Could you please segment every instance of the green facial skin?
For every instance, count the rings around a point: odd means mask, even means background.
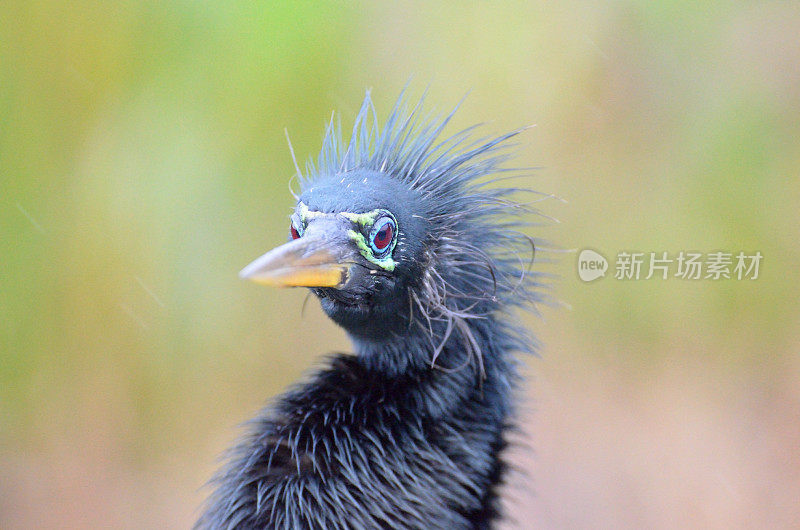
[[[374,255],[363,234],[354,230],[349,230],[347,233],[349,237],[353,240],[358,248],[360,253],[364,258],[373,263],[390,272],[394,270],[397,263],[391,258],[391,251],[382,259],[377,259]],[[392,244],[392,251],[394,247],[394,243]]]
[[[308,220],[319,217],[325,215],[324,213],[316,211],[310,211],[304,203],[300,202],[297,207],[297,212],[303,224],[306,224]]]
[[[378,215],[382,212],[379,210],[375,210],[360,214],[356,214],[348,212],[342,212],[341,215],[350,220],[354,223],[358,224],[363,227],[372,225],[376,222]]]
[[[361,255],[366,259],[371,262],[390,272],[394,270],[397,264],[392,257],[392,252],[396,243],[396,239],[392,244],[392,247],[386,257],[379,259],[375,257],[365,237],[361,232],[354,230],[348,230],[347,235],[357,246]],[[341,215],[362,228],[372,225],[384,211],[380,209],[358,214],[349,212],[342,212],[338,214]],[[326,214],[322,212],[309,210],[306,205],[301,202],[298,203],[297,212],[303,224],[305,224],[311,219],[330,214]]]

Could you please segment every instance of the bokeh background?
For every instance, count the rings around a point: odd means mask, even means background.
[[[605,2],[411,3],[115,2],[10,0],[0,7],[0,528],[187,528],[196,516],[218,456],[238,436],[238,425],[330,350],[348,350],[347,340],[311,299],[301,315],[305,292],[270,290],[239,281],[238,269],[286,237],[291,200],[287,184],[295,171],[283,131],[287,128],[299,159],[315,156],[332,109],[347,127],[369,87],[382,117],[408,80],[413,95],[430,86],[429,108],[446,110],[470,92],[450,130],[482,121],[488,134],[535,123],[522,137],[517,163],[540,168],[519,184],[561,197],[539,205],[559,222],[532,231],[565,249],[594,248],[613,261],[618,251],[760,251],[764,257],[758,280],[578,280],[575,253],[551,253],[556,263],[536,265],[560,277],[552,291],[562,304],[526,321],[543,342],[542,358],[528,360],[529,383],[522,418],[525,446],[511,455],[529,478],[514,477],[507,496],[514,528],[800,528],[800,222],[800,9],[796,2]]]

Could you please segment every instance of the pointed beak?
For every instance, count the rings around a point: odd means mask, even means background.
[[[333,240],[308,234],[303,237],[289,242],[270,251],[255,260],[244,268],[239,274],[240,278],[247,279],[265,285],[283,287],[324,287],[341,288],[348,282],[350,267],[353,262],[352,249],[346,240]]]

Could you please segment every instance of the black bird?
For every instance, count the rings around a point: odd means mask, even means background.
[[[516,321],[513,308],[531,309],[537,300],[538,275],[528,273],[536,249],[532,239],[519,232],[523,213],[532,210],[513,199],[519,189],[499,187],[496,176],[509,156],[507,140],[520,132],[472,140],[474,126],[442,141],[438,138],[455,111],[440,118],[422,118],[421,102],[411,107],[402,95],[383,127],[379,127],[368,92],[347,146],[333,122],[328,126],[318,164],[308,164],[291,222],[290,241],[260,257],[242,271],[241,276],[267,285],[310,287],[324,310],[352,339],[355,355],[332,355],[326,366],[282,395],[250,422],[247,435],[233,448],[227,463],[214,480],[215,489],[198,523],[197,528],[444,529],[490,528],[500,514],[498,492],[505,469],[501,454],[513,419],[513,392],[519,380],[516,354],[534,351],[533,339]]]

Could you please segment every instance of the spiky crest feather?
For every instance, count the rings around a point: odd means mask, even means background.
[[[249,433],[230,453],[228,463],[215,479],[217,488],[197,526],[201,528],[488,528],[499,514],[497,490],[506,466],[500,457],[513,413],[512,392],[518,381],[514,352],[533,352],[532,337],[514,320],[513,307],[531,308],[539,298],[540,276],[529,272],[537,244],[519,231],[522,214],[535,210],[512,199],[519,189],[498,187],[499,178],[486,178],[508,170],[501,167],[508,158],[508,142],[519,130],[498,137],[469,140],[475,126],[442,141],[437,139],[457,108],[443,117],[422,118],[422,99],[411,109],[402,95],[383,127],[379,125],[368,93],[346,146],[333,119],[328,125],[317,165],[309,163],[299,183],[304,190],[319,178],[361,169],[387,173],[420,193],[432,228],[426,242],[422,277],[409,291],[408,333],[370,353],[370,346],[354,341],[359,356],[333,355],[328,366],[277,399],[250,422]],[[391,373],[370,363],[393,357],[398,368]]]
[[[484,318],[496,311],[519,307],[535,310],[535,303],[543,299],[542,273],[530,271],[539,243],[519,230],[533,223],[520,220],[523,215],[541,213],[529,204],[514,201],[513,195],[538,193],[527,189],[495,186],[502,178],[487,180],[487,176],[510,172],[509,177],[523,175],[525,170],[502,167],[511,157],[509,140],[527,128],[521,128],[499,136],[471,139],[470,135],[481,125],[473,125],[448,138],[440,139],[441,134],[462,103],[442,117],[422,117],[424,95],[412,108],[402,93],[382,128],[378,125],[377,115],[368,91],[355,120],[349,142],[345,148],[339,123],[332,117],[327,127],[317,165],[309,162],[300,180],[302,190],[312,186],[318,178],[358,170],[370,170],[390,175],[423,194],[431,210],[426,213],[433,227],[429,234],[427,265],[422,283],[408,294],[419,315],[409,317],[414,326],[426,326],[432,349],[430,363],[434,367],[443,347],[454,332],[458,334],[472,364],[484,376],[482,353],[470,330],[467,320]],[[534,352],[534,345],[523,329],[512,326],[505,331],[515,338],[520,351]],[[437,337],[430,324],[435,321],[445,322],[444,333]]]

